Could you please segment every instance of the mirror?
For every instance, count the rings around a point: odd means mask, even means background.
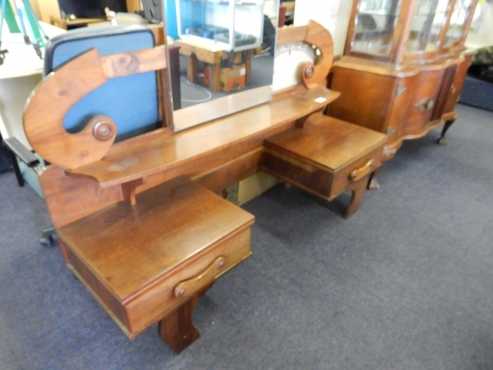
[[[272,95],[271,88],[273,76],[275,45],[279,13],[279,0],[163,0],[169,49],[170,76],[172,86],[175,130],[178,131],[270,101]]]

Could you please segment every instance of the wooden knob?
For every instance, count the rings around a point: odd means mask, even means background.
[[[100,120],[95,123],[93,127],[93,135],[97,140],[102,141],[106,141],[112,139],[114,135],[114,126],[112,123],[102,120]]]
[[[216,260],[216,264],[219,268],[223,268],[225,264],[225,258],[221,256],[222,257],[220,257]]]
[[[313,64],[310,63],[305,65],[303,73],[305,79],[310,79],[314,76],[315,70],[315,68]]]
[[[174,289],[174,293],[176,297],[181,297],[185,295],[186,291],[184,287],[182,286],[178,286]]]

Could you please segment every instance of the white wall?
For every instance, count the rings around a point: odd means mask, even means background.
[[[490,46],[493,46],[493,2],[481,2],[478,6],[472,26],[471,30],[466,42],[466,46],[472,48],[478,48]]]
[[[334,51],[336,55],[340,55],[343,53],[352,3],[352,0],[296,0],[295,17],[295,25],[304,25],[310,20],[314,20],[321,24],[330,31],[334,39]]]
[[[352,0],[296,0],[295,16],[294,25],[301,26],[307,24],[310,20],[314,20],[321,24],[330,31],[334,40],[334,55],[342,55],[344,48],[351,8],[352,4]],[[274,72],[273,91],[278,91],[289,87],[298,83],[299,75],[299,70],[298,66],[302,63],[313,61],[313,54],[308,50],[304,50],[300,48],[295,48],[287,52],[283,50],[278,50],[275,61]]]

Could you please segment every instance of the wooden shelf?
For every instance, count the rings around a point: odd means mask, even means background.
[[[114,145],[106,156],[100,161],[69,171],[70,174],[86,176],[94,179],[104,188],[131,182],[150,176],[166,172],[165,176],[169,178],[185,175],[194,167],[205,161],[209,162],[240,154],[252,149],[266,138],[287,128],[297,120],[323,109],[341,94],[337,92],[320,87],[314,89],[298,91],[284,96],[269,103],[175,134],[160,130]]]

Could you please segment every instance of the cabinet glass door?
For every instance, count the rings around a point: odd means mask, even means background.
[[[236,0],[235,4],[234,23],[234,50],[249,50],[257,48],[261,46],[263,41],[264,17],[264,0]]]
[[[389,57],[391,53],[393,44],[394,33],[400,14],[400,0],[360,0],[358,4],[356,15],[354,22],[354,35],[350,46],[353,53],[359,53],[381,57]]]
[[[451,18],[449,27],[447,32],[445,46],[449,47],[458,42],[462,39],[465,34],[466,29],[466,25],[470,14],[473,10],[474,0],[457,0]]]
[[[440,48],[440,39],[448,18],[449,4],[449,0],[417,0],[412,13],[411,26],[406,48],[409,53],[426,53],[436,51]]]

